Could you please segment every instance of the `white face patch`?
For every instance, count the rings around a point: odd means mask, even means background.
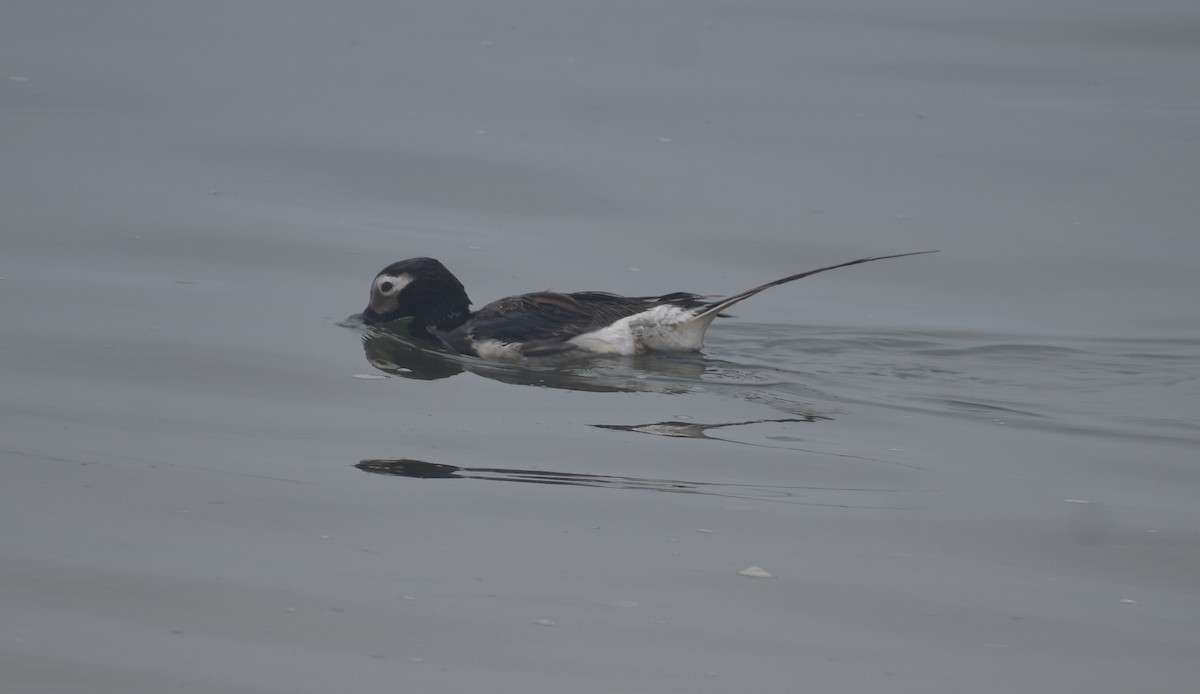
[[[373,285],[373,292],[386,297],[392,297],[398,294],[402,289],[413,281],[414,277],[406,273],[398,275],[381,275],[376,278]]]
[[[398,275],[381,275],[376,277],[372,284],[369,304],[369,308],[380,315],[388,315],[399,310],[398,295],[404,287],[413,282],[415,278],[406,272]]]

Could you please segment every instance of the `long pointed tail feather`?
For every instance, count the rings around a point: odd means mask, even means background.
[[[725,309],[772,287],[798,280],[808,276],[835,269],[873,261],[916,255],[935,253],[939,251],[934,250],[930,251],[910,252],[884,256],[871,256],[820,268],[788,276],[756,287],[723,299],[711,305],[702,312],[693,317],[692,320],[710,319]]]

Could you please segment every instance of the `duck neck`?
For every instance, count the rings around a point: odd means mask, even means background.
[[[421,315],[417,317],[422,327],[435,332],[448,333],[468,321],[473,315],[469,308],[470,302],[465,295],[461,297],[449,297],[441,300],[429,306]]]

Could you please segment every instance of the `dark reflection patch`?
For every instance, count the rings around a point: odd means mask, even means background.
[[[710,424],[671,420],[660,422],[630,425],[604,424],[595,424],[590,426],[601,429],[639,433],[676,438],[687,438],[772,449],[795,451],[897,466],[920,470],[919,466],[876,458],[770,443],[743,441],[709,435],[707,431],[714,429],[771,423],[807,423],[821,421],[832,421],[830,417],[812,414],[802,414],[797,417],[776,419],[766,419]],[[802,442],[803,438],[788,436],[768,436],[763,440],[774,442]]]
[[[711,429],[767,423],[805,423],[832,419],[828,417],[817,415],[805,415],[797,418],[765,419],[723,423],[707,424],[674,420],[655,423],[632,425],[599,424],[591,426],[603,429],[627,431],[672,437],[709,439],[714,438],[707,435],[707,431]]]
[[[714,496],[742,499],[849,508],[914,508],[897,496],[902,490],[891,489],[850,488],[713,483],[539,470],[496,468],[468,468],[411,459],[368,459],[358,462],[355,467],[369,473],[402,477],[429,479],[469,479],[631,490],[639,490]]]
[[[464,469],[455,466],[428,462],[411,459],[370,459],[359,462],[355,467],[364,471],[373,473],[418,478],[453,478],[464,477],[459,474]]]

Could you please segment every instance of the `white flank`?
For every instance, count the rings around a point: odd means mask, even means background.
[[[606,327],[574,337],[568,341],[584,351],[596,353],[631,355],[652,351],[695,351],[701,349],[705,331],[714,318],[715,314],[695,319],[696,309],[685,309],[671,305],[661,305],[620,320]]]

